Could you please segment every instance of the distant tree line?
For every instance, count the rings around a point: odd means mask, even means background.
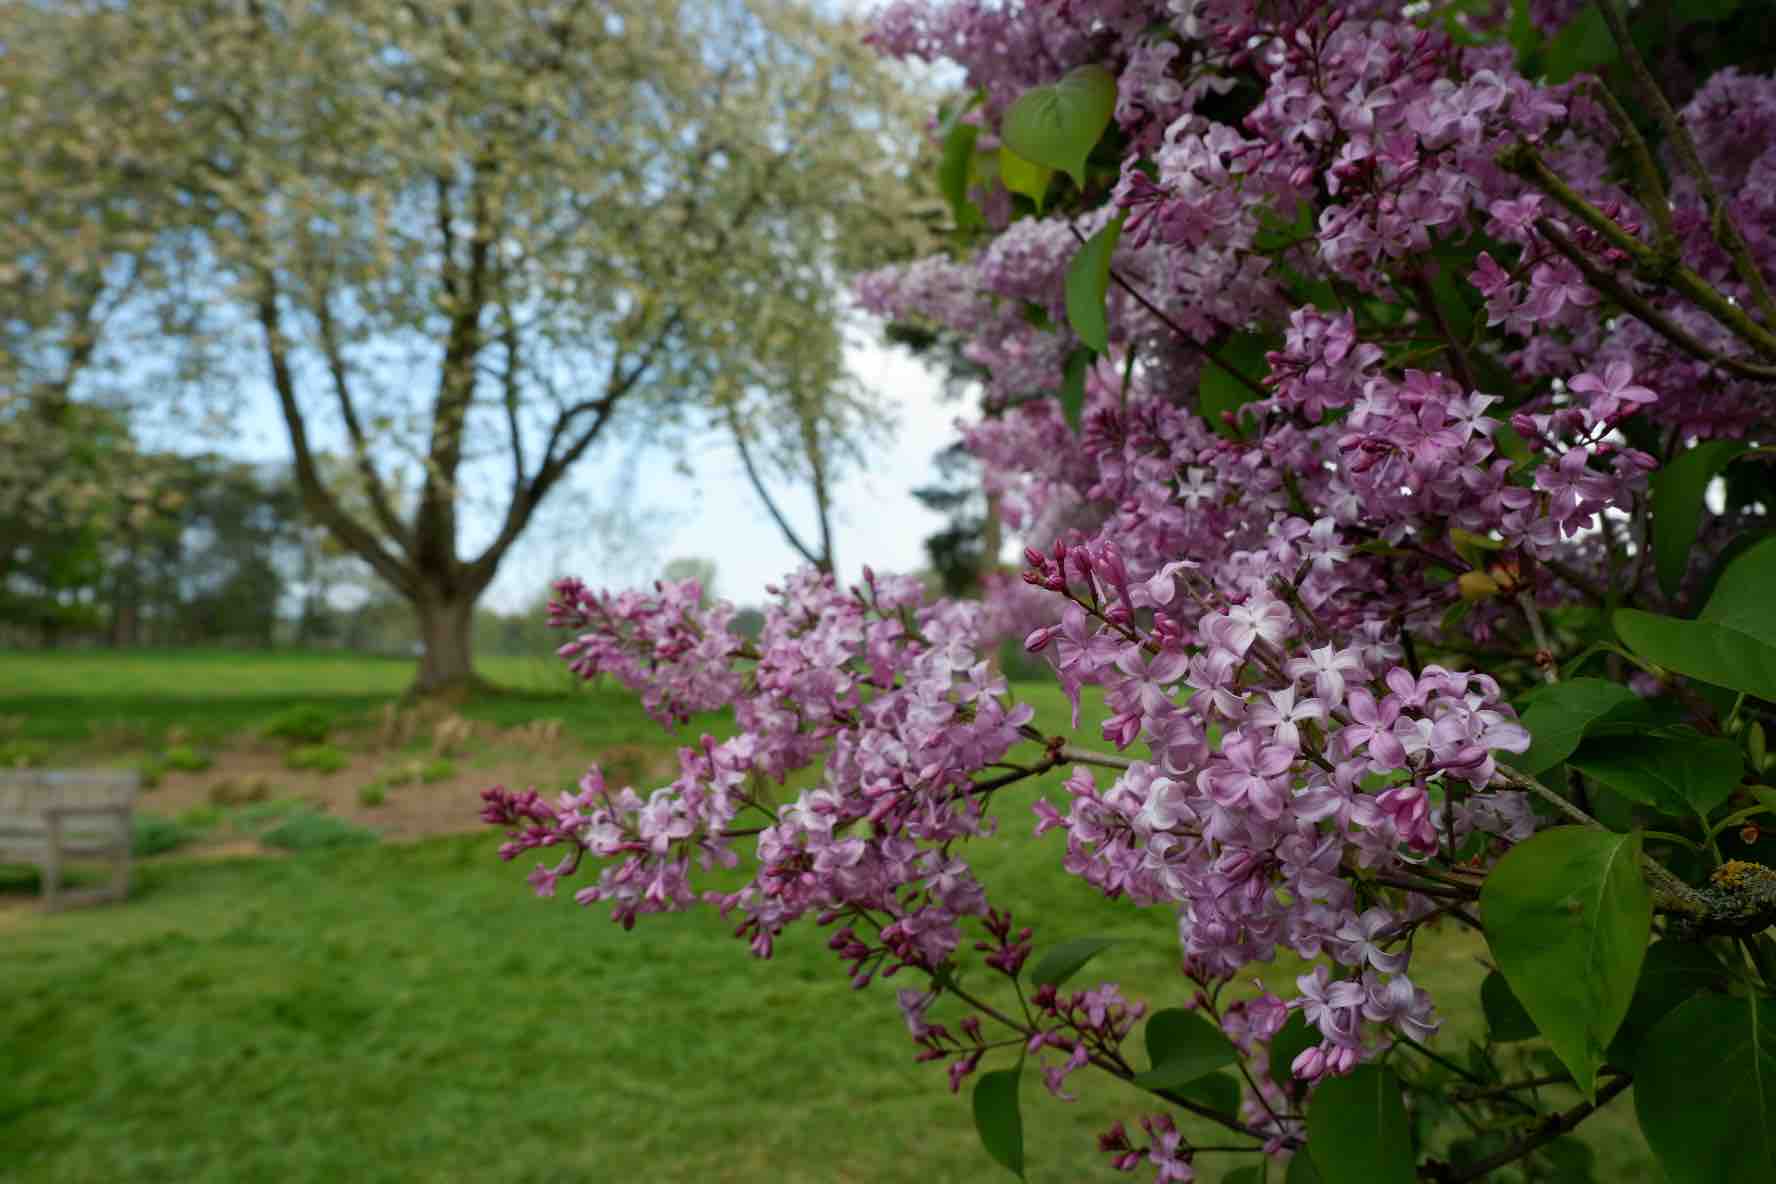
[[[218,456],[144,452],[127,445],[127,430],[115,424],[117,438],[108,445],[129,448],[134,512],[62,514],[53,523],[36,514],[0,512],[0,646],[24,648],[86,647],[271,646],[334,647],[371,652],[410,652],[421,636],[411,606],[381,586],[364,563],[343,550],[303,514],[300,492],[287,465],[254,465]],[[540,596],[530,611],[508,615],[482,609],[474,620],[474,647],[480,653],[546,653],[553,643],[544,623]]]

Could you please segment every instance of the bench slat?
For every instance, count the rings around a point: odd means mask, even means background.
[[[129,822],[140,779],[134,771],[102,770],[6,770],[0,770],[0,857],[25,860],[39,866],[43,874],[43,904],[50,910],[77,899],[123,899],[128,895],[132,830]],[[69,895],[61,891],[61,871],[64,860],[73,857],[108,857],[116,863],[112,883],[108,889]]]

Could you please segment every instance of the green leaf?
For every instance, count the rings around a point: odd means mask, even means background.
[[[1776,646],[1776,601],[1769,594],[1776,577],[1776,538],[1766,538],[1744,552],[1723,572],[1701,614],[1699,619],[1744,632],[1769,645]]]
[[[1232,1045],[1216,1025],[1199,1014],[1176,1008],[1155,1012],[1147,1022],[1144,1036],[1152,1067],[1134,1078],[1136,1084],[1149,1089],[1173,1089],[1198,1079],[1236,1061],[1237,1055]]]
[[[1754,995],[1742,997],[1703,995],[1689,999],[1661,1021],[1648,1036],[1637,1059],[1635,1105],[1643,1132],[1672,1184],[1716,1184],[1723,1181],[1776,1180],[1776,1001]]]
[[[1330,1078],[1321,1083],[1310,1102],[1307,1113],[1308,1139],[1320,1177],[1328,1184],[1412,1184],[1415,1178],[1410,1128],[1397,1078],[1391,1071],[1375,1064],[1359,1065],[1347,1076]]]
[[[1691,621],[1629,609],[1618,610],[1613,619],[1617,632],[1628,646],[1649,661],[1702,681],[1776,702],[1776,595],[1776,538],[1768,538],[1745,550],[1723,571],[1698,619]]]
[[[1588,742],[1569,758],[1569,763],[1580,771],[1632,799],[1680,818],[1691,810],[1703,818],[1728,798],[1743,776],[1743,759],[1737,744],[1729,740],[1696,736],[1616,736]]]
[[[1481,1001],[1490,1037],[1494,1042],[1505,1043],[1532,1039],[1540,1034],[1533,1020],[1512,991],[1504,976],[1496,970],[1487,974],[1481,985]]]
[[[1029,89],[1006,110],[1001,125],[1001,141],[1022,159],[1068,173],[1080,188],[1085,187],[1084,163],[1106,128],[1114,112],[1117,95],[1116,76],[1100,65],[1087,65],[1072,70],[1058,82]]]
[[[1706,490],[1718,472],[1748,447],[1737,440],[1714,440],[1703,443],[1675,458],[1651,478],[1653,553],[1659,586],[1668,597],[1675,597],[1688,567],[1689,555],[1700,524]]]
[[[1465,260],[1459,265],[1446,258],[1430,281],[1432,295],[1451,333],[1457,341],[1471,340],[1475,316],[1474,307],[1468,301],[1464,291],[1465,285],[1460,277],[1472,269],[1471,262]]]
[[[1653,662],[1705,682],[1776,702],[1776,596],[1771,596],[1771,588],[1776,588],[1776,538],[1764,538],[1739,554],[1722,573],[1696,621],[1622,608],[1614,617],[1617,632],[1633,651]]]
[[[1594,1179],[1595,1154],[1590,1146],[1575,1137],[1563,1136],[1549,1142],[1538,1148],[1536,1154],[1542,1156],[1553,1166],[1555,1173],[1553,1178],[1563,1184],[1586,1184]]]
[[[1054,172],[1052,168],[1026,160],[1002,145],[999,152],[999,175],[1006,188],[1011,192],[1024,195],[1032,201],[1038,214],[1042,212],[1047,191]]]
[[[1216,362],[1204,360],[1199,383],[1199,413],[1211,426],[1224,435],[1237,436],[1237,430],[1223,420],[1225,415],[1260,397],[1250,385]],[[1254,383],[1263,378],[1268,370],[1267,354],[1275,343],[1269,335],[1245,331],[1231,336],[1217,352],[1219,359]]]
[[[968,191],[974,148],[980,129],[977,125],[957,122],[944,137],[938,175],[940,191],[949,205],[958,226],[967,227],[981,223],[981,215],[968,196]]]
[[[977,1132],[983,1145],[991,1157],[1021,1179],[1024,1175],[1023,1125],[1019,1105],[1019,1069],[986,1072],[978,1079],[973,1092],[973,1113]]]
[[[1282,1028],[1271,1040],[1269,1058],[1269,1074],[1272,1080],[1292,1093],[1298,1093],[1302,1084],[1294,1079],[1291,1072],[1291,1066],[1295,1058],[1308,1048],[1320,1042],[1321,1035],[1317,1028],[1309,1025],[1301,1011],[1297,1010],[1292,1012]]]
[[[1686,0],[1680,13],[1673,13],[1686,23],[1724,21],[1733,15],[1743,4],[1745,0]]]
[[[1587,4],[1579,14],[1556,35],[1548,46],[1542,61],[1543,73],[1548,81],[1556,84],[1566,82],[1576,73],[1595,70],[1613,60],[1616,53],[1615,43],[1601,16],[1593,6]]]
[[[1070,353],[1066,361],[1061,388],[1058,396],[1063,414],[1069,426],[1077,432],[1080,426],[1085,398],[1085,379],[1090,364],[1097,354],[1088,346],[1078,346]]]
[[[1272,252],[1313,238],[1315,231],[1314,210],[1311,202],[1296,202],[1293,214],[1286,220],[1276,208],[1268,205],[1260,207],[1258,211],[1259,228],[1253,239],[1253,250],[1260,252]]]
[[[1108,349],[1108,330],[1105,305],[1111,270],[1111,260],[1120,237],[1124,215],[1118,214],[1082,245],[1068,265],[1064,282],[1065,304],[1069,322],[1077,336],[1087,345],[1101,353]]]
[[[1048,985],[1059,986],[1105,949],[1114,944],[1116,939],[1096,937],[1086,937],[1066,941],[1046,951],[1030,972],[1029,981],[1035,986]]]
[[[1531,748],[1509,764],[1523,773],[1537,776],[1563,761],[1577,748],[1587,729],[1614,709],[1636,701],[1638,697],[1620,683],[1594,678],[1569,679],[1547,688],[1535,698],[1521,716],[1520,723],[1532,734]]]
[[[1326,1179],[1318,1170],[1307,1148],[1303,1147],[1295,1152],[1289,1163],[1283,1184],[1321,1184]]]
[[[1242,1089],[1240,1081],[1230,1073],[1213,1072],[1170,1091],[1178,1096],[1230,1115],[1237,1115],[1242,1097]]]
[[[1628,1013],[1609,1047],[1609,1063],[1632,1071],[1641,1045],[1658,1023],[1682,1002],[1702,990],[1720,985],[1725,978],[1720,965],[1703,945],[1693,942],[1664,939],[1649,947]]]
[[[1588,1099],[1594,1098],[1597,1074],[1606,1058],[1606,1048],[1627,1013],[1651,930],[1651,899],[1639,869],[1640,837],[1565,825],[1541,832],[1507,852],[1487,879],[1480,898],[1490,949],[1512,990]]]
[[[1262,1164],[1252,1164],[1231,1171],[1222,1177],[1222,1184],[1264,1184],[1264,1169]]]

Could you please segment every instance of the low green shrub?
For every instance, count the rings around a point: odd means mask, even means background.
[[[386,771],[380,780],[389,787],[393,788],[411,784],[419,778],[422,766],[418,761],[406,761]]]
[[[292,770],[320,772],[329,775],[347,767],[349,759],[344,752],[331,744],[308,744],[293,749],[285,756],[285,765]]]
[[[240,833],[253,834],[284,821],[296,814],[304,811],[308,808],[298,800],[284,798],[257,803],[232,811],[230,815],[235,829]]]
[[[136,813],[133,817],[132,853],[139,858],[166,853],[189,843],[197,837],[192,831],[178,821],[147,813]]]
[[[420,766],[418,773],[420,780],[426,784],[430,784],[450,779],[456,772],[456,767],[453,761],[447,758],[440,757],[429,761]]]
[[[358,793],[358,800],[361,805],[367,808],[374,808],[383,804],[387,796],[387,789],[382,783],[373,781],[361,787]]]
[[[261,728],[261,735],[269,739],[282,740],[293,744],[320,745],[325,743],[337,722],[337,717],[331,710],[315,705],[304,705],[290,708],[276,715]]]
[[[212,766],[213,761],[209,753],[187,744],[179,744],[166,749],[162,757],[165,767],[176,771],[193,773],[205,771]]]
[[[212,804],[197,804],[189,807],[177,815],[177,823],[193,831],[207,831],[220,824],[226,816],[225,811],[219,806]]]
[[[279,825],[259,836],[259,841],[265,845],[291,851],[304,851],[375,844],[378,840],[374,832],[334,817],[303,810],[292,814]]]
[[[138,761],[135,766],[139,779],[140,789],[151,790],[158,787],[168,768],[165,759],[157,754],[149,754]]]
[[[0,741],[0,767],[15,768],[31,768],[40,767],[47,763],[50,751],[47,742],[16,738]]]

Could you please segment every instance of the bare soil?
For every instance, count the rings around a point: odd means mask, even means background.
[[[608,748],[596,754],[569,740],[542,738],[518,728],[501,734],[483,726],[459,733],[451,775],[428,783],[416,776],[420,768],[444,754],[411,744],[392,746],[366,741],[340,750],[350,764],[331,774],[287,768],[285,746],[247,740],[212,753],[214,765],[199,773],[165,772],[156,788],[144,788],[136,799],[136,811],[173,819],[195,806],[217,806],[228,812],[262,801],[293,800],[376,832],[385,842],[405,842],[480,829],[481,790],[494,785],[535,789],[549,796],[572,785],[596,758],[616,784],[657,785],[670,779],[677,765],[671,751],[636,747]],[[214,859],[279,856],[285,853],[244,836],[225,819],[191,844],[137,863],[180,858]],[[0,893],[0,931],[37,906],[35,895]],[[386,786],[381,804],[366,806],[359,797],[365,786],[405,774],[412,778],[404,784]]]
[[[334,773],[289,769],[282,749],[256,744],[216,753],[214,766],[200,773],[168,772],[155,789],[142,791],[136,809],[174,818],[195,805],[237,807],[259,801],[292,799],[378,833],[386,841],[408,841],[478,829],[482,790],[493,785],[535,789],[551,795],[575,782],[595,756],[570,743],[560,743],[544,748],[525,748],[498,742],[445,758],[455,767],[450,776],[427,782],[416,775],[421,768],[439,757],[427,751],[341,750],[351,763]],[[596,757],[608,766],[624,766],[634,777],[669,776],[673,762],[670,753],[640,749],[603,752]],[[371,783],[384,783],[384,801],[366,806],[359,795]],[[410,778],[404,784],[386,785],[403,774]],[[189,846],[177,853],[195,853]]]

